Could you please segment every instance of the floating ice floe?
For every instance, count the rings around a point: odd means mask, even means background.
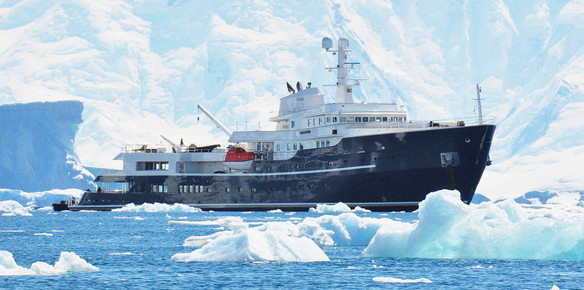
[[[33,215],[29,212],[33,209],[30,207],[26,207],[22,206],[19,202],[12,200],[6,200],[4,201],[0,201],[0,212],[2,212],[2,216],[31,216]]]
[[[341,202],[338,203],[333,205],[325,204],[318,204],[317,203],[316,208],[310,208],[309,211],[314,213],[331,214],[347,213],[352,212],[371,212],[368,210],[362,208],[358,206],[354,208],[356,209],[351,210],[351,208],[347,205]]]
[[[172,256],[173,260],[179,262],[210,261],[240,261],[245,262],[262,261],[285,262],[303,262],[330,261],[326,255],[314,241],[306,237],[298,237],[290,234],[290,229],[295,226],[291,223],[270,223],[254,228],[250,228],[242,220],[231,219],[231,223],[223,219],[222,224],[229,229],[212,235],[200,237],[191,237],[185,240],[185,245],[196,246],[202,246],[190,253],[179,253]]]
[[[389,225],[393,227],[402,227],[410,225],[404,222],[396,221],[386,218],[378,218],[360,217],[353,213],[344,213],[336,216],[330,215],[326,215],[315,218],[310,217],[306,218],[301,222],[296,225],[300,236],[305,236],[310,238],[319,244],[328,246],[337,245],[350,245],[355,246],[359,245],[366,246],[382,225]]]
[[[75,197],[79,201],[83,193],[83,190],[77,189],[55,189],[46,191],[36,192],[27,192],[19,190],[5,189],[0,189],[0,200],[4,201],[11,200],[19,202],[20,204],[24,204],[28,206],[43,207],[51,206],[53,203],[57,203],[62,200],[65,200],[71,197]],[[49,208],[52,210],[52,207]]]
[[[17,265],[11,252],[5,251],[0,251],[0,276],[34,275],[55,275],[64,274],[68,272],[99,271],[99,269],[84,260],[74,253],[72,252],[62,252],[58,261],[52,266],[44,262],[36,262],[31,265],[30,269],[25,268]]]
[[[363,253],[367,256],[432,258],[481,258],[504,259],[584,259],[584,208],[576,205],[563,204],[533,207],[523,207],[510,199],[500,202],[486,202],[476,205],[467,205],[460,201],[459,192],[443,190],[429,194],[419,206],[418,215],[419,221],[412,224],[387,224],[380,227]]]
[[[432,281],[426,278],[412,279],[404,279],[389,277],[375,277],[374,276],[373,281],[377,282],[388,283],[433,283]]]
[[[199,212],[203,211],[201,209],[192,207],[187,205],[175,203],[174,205],[159,203],[145,203],[141,205],[137,205],[130,203],[121,208],[111,210],[114,212],[147,212],[151,213],[158,212],[181,212],[186,213]]]

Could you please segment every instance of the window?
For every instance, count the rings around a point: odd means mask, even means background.
[[[277,144],[276,146],[276,150],[279,151],[281,150],[281,148],[280,144]]]
[[[361,122],[361,117],[355,117],[355,122]]]
[[[326,141],[322,140],[320,142],[321,147],[325,147],[325,142]]]
[[[347,117],[347,122],[354,122],[354,117]]]
[[[332,121],[335,122],[337,122],[337,117],[332,117]]]
[[[192,193],[194,192],[194,185],[189,185],[189,192]]]
[[[326,117],[326,123],[330,123],[330,117]]]
[[[368,117],[363,117],[363,122],[368,122],[368,120],[369,122]]]
[[[312,126],[311,125],[311,121],[309,118],[307,122],[308,127]]]
[[[290,151],[291,149],[291,144],[289,143],[287,143],[287,150]]]
[[[163,170],[165,171],[169,170],[169,163],[165,161],[163,162],[137,162],[136,166],[136,170],[141,171],[159,170]]]
[[[295,126],[295,121],[292,120],[291,123],[291,128],[294,128]]]
[[[298,148],[297,143],[293,143],[293,150],[297,150]]]
[[[388,118],[387,117],[383,117],[382,120],[383,122],[387,122],[388,120]]]
[[[376,122],[381,122],[381,117],[377,117],[375,118]]]
[[[320,143],[317,139],[316,144],[316,148],[319,148],[320,147]]]
[[[322,125],[322,118],[317,119],[320,121],[318,121],[319,125]]]

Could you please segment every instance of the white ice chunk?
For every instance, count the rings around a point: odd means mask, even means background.
[[[64,274],[68,272],[99,271],[99,269],[84,260],[74,253],[72,252],[62,252],[59,259],[54,266],[44,262],[34,262],[29,270],[25,268],[17,265],[13,257],[12,253],[5,251],[0,251],[0,276],[29,275],[53,275]]]
[[[202,210],[198,208],[191,207],[187,205],[175,203],[174,205],[159,203],[145,203],[141,205],[137,205],[130,203],[121,208],[111,210],[114,212],[151,212],[149,213],[158,212],[186,212],[190,213],[195,212],[201,212]]]
[[[476,205],[466,205],[460,199],[458,192],[444,190],[429,194],[419,207],[418,213],[419,221],[413,224],[387,224],[380,227],[364,252],[365,256],[400,257],[431,258],[468,258],[513,259],[584,259],[584,208],[580,207],[569,208],[554,206],[523,207],[511,200],[496,203],[486,202]]]
[[[255,228],[251,228],[231,234],[224,234],[209,242],[201,248],[189,253],[179,253],[172,256],[172,259],[178,262],[211,261],[242,261],[246,262],[257,261],[300,262],[329,261],[325,253],[310,239],[305,237],[299,238],[289,236],[282,232],[278,231],[261,231]]]
[[[19,202],[12,200],[7,200],[3,201],[0,201],[0,212],[3,212],[2,216],[32,216],[31,212],[30,214],[31,209],[30,207],[26,207],[22,206]]]
[[[323,204],[317,204],[316,208],[310,208],[309,211],[311,212],[327,214],[346,213],[351,211],[350,207],[345,204],[341,202],[338,203],[333,205]]]
[[[377,282],[388,283],[433,283],[432,281],[426,278],[412,279],[404,279],[389,277],[375,277],[374,276],[373,281]]]

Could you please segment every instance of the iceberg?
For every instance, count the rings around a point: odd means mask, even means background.
[[[56,189],[79,188],[94,188],[93,175],[82,167],[74,150],[74,142],[78,127],[82,122],[83,103],[76,101],[61,101],[59,102],[51,102],[20,104],[0,105],[0,131],[4,137],[11,136],[7,138],[0,138],[0,188],[17,189],[30,192]]]
[[[80,189],[54,189],[45,191],[33,192],[28,192],[20,190],[4,189],[0,189],[0,201],[3,200],[7,201],[10,200],[15,201],[21,204],[34,207],[48,207],[52,205],[52,203],[57,203],[62,200],[65,200],[71,197],[75,197],[79,201],[84,191]],[[52,207],[49,208],[52,210]]]
[[[190,253],[178,253],[172,256],[173,260],[178,262],[227,261],[252,262],[264,261],[273,262],[306,262],[329,261],[328,257],[314,241],[306,237],[298,237],[293,234],[294,225],[290,222],[282,223],[268,223],[259,227],[251,228],[239,219],[228,219],[219,221],[229,230],[206,236],[186,238],[184,246],[202,246]]]
[[[418,214],[419,220],[412,224],[387,224],[380,227],[363,253],[370,257],[446,258],[493,259],[584,259],[584,208],[578,205],[562,204],[550,206],[523,207],[511,199],[498,202],[486,202],[476,205],[467,205],[461,202],[457,191],[444,190],[429,194],[419,207]]]
[[[31,212],[30,214],[31,208],[29,207],[25,207],[16,201],[11,200],[7,200],[5,201],[0,201],[0,212],[2,212],[2,216],[32,216]]]
[[[43,262],[34,262],[29,269],[17,265],[11,252],[5,251],[0,251],[0,276],[43,275],[57,275],[72,272],[99,271],[99,269],[72,252],[61,252],[59,260],[52,267],[50,264]]]

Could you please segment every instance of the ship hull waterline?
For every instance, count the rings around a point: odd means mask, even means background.
[[[178,174],[159,176],[125,176],[123,181],[133,185],[128,192],[121,193],[109,192],[86,192],[77,206],[70,206],[68,210],[109,210],[133,203],[137,205],[147,203],[185,204],[205,210],[226,210],[235,211],[280,209],[286,211],[297,211],[306,210],[319,204],[333,204],[342,202],[353,208],[357,206],[374,211],[414,211],[428,193],[443,189],[459,190],[463,202],[469,204],[489,159],[488,155],[495,128],[493,124],[442,128],[346,138],[335,146],[298,151],[293,158],[286,160],[255,160],[250,173]],[[163,184],[169,191],[164,193],[147,192],[141,189],[150,184]],[[178,187],[183,184],[194,184],[201,186],[202,192],[178,192]],[[108,176],[98,176],[97,181],[108,182]]]

